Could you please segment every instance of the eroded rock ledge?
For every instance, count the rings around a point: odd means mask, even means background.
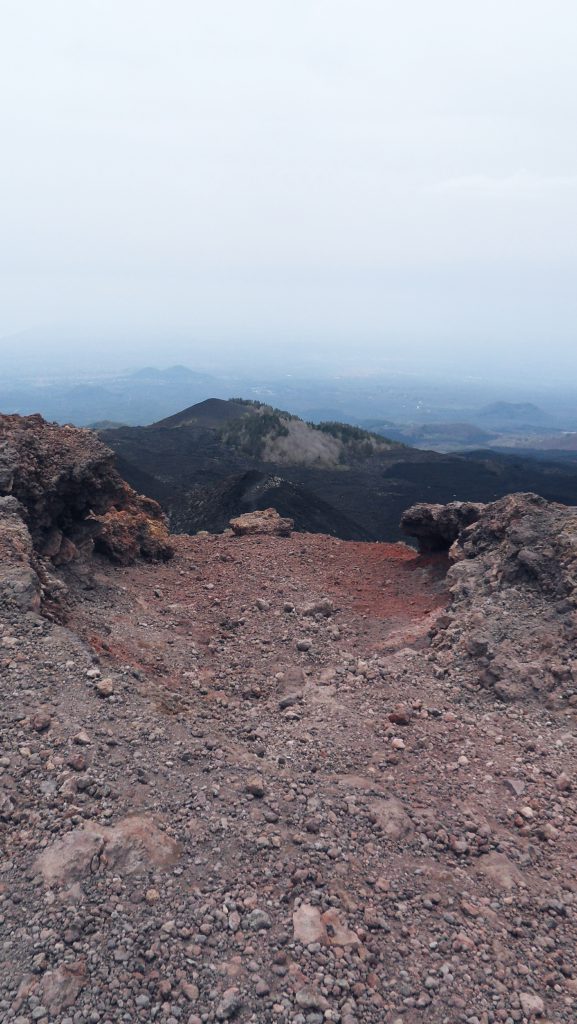
[[[417,539],[420,551],[426,553],[448,550],[465,528],[477,520],[484,507],[482,504],[469,502],[453,502],[446,505],[421,503],[415,504],[405,511],[401,519],[401,527],[406,534]]]
[[[61,565],[80,556],[89,556],[94,549],[121,564],[128,564],[138,558],[153,560],[169,558],[172,552],[167,526],[162,511],[156,502],[136,494],[122,479],[114,467],[114,454],[91,431],[46,422],[41,416],[0,415],[0,513],[2,556],[2,594],[20,606],[34,608],[38,605],[43,564]]]

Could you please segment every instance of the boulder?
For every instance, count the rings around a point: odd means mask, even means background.
[[[169,559],[173,553],[167,526],[156,502],[141,496],[135,501],[131,499],[129,487],[125,484],[128,495],[126,508],[114,508],[101,515],[92,515],[88,518],[95,526],[95,549],[107,556],[110,560],[122,565],[130,564],[141,558],[147,561],[161,561]]]
[[[515,864],[504,854],[492,851],[478,858],[476,868],[477,872],[491,883],[494,889],[508,892],[523,884],[523,876]]]
[[[176,863],[180,855],[179,844],[159,829],[151,818],[140,816],[132,816],[124,819],[112,828],[88,821],[84,827],[75,829],[54,843],[36,859],[35,868],[47,885],[68,886],[80,881],[91,873],[109,869],[121,875],[134,875],[143,874],[151,868],[168,868]]]
[[[42,999],[43,1005],[54,1015],[60,1014],[63,1010],[73,1005],[87,981],[86,962],[81,959],[68,963],[62,964],[54,970],[45,973],[41,981]]]
[[[293,914],[293,923],[294,941],[307,945],[320,942],[322,943],[326,942],[327,936],[325,927],[322,920],[320,909],[307,903],[303,903]]]
[[[520,992],[519,999],[523,1013],[526,1018],[541,1017],[545,1012],[545,1005],[543,999],[534,992]]]
[[[374,798],[369,805],[370,820],[381,829],[384,836],[393,841],[397,841],[410,833],[413,827],[412,822],[400,800],[394,797],[388,798]]]
[[[361,943],[358,935],[351,929],[342,922],[336,909],[332,908],[323,913],[322,918],[322,922],[326,930],[328,944],[332,946],[339,946],[343,947],[352,946],[359,946]]]
[[[293,914],[293,933],[294,941],[307,945],[314,943],[333,946],[360,946],[360,940],[357,934],[345,924],[342,921],[336,909],[332,908],[321,914],[320,908],[304,902]]]
[[[260,534],[278,536],[289,536],[294,528],[294,520],[287,518],[282,518],[274,508],[269,508],[265,510],[250,512],[230,520],[230,525],[235,536],[247,536]]]
[[[49,847],[36,859],[35,866],[37,873],[41,875],[46,885],[70,885],[80,881],[91,873],[98,871],[103,847],[103,831],[90,823],[84,828],[74,829]]]

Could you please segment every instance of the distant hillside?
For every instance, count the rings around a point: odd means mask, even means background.
[[[445,452],[466,448],[486,446],[498,435],[470,423],[448,422],[441,422],[428,424],[409,424],[390,428],[390,437],[394,439],[416,447]]]
[[[228,400],[208,399],[153,424],[148,430],[164,429],[177,430],[196,428],[214,431],[224,444],[249,456],[284,465],[314,465],[330,467],[347,464],[351,459],[369,456],[376,450],[390,447],[391,443],[380,437],[347,425],[331,423],[317,425],[305,422],[298,417],[260,402],[237,399]]]
[[[514,403],[499,401],[485,406],[479,410],[475,417],[476,422],[487,424],[497,428],[518,427],[541,426],[553,423],[553,417],[532,403]]]
[[[283,466],[294,465],[333,468],[351,465],[398,447],[399,443],[357,427],[337,422],[308,423],[294,415],[261,402],[238,399],[229,400],[209,399],[153,424],[150,429],[202,427],[217,431],[223,443],[252,457]]]
[[[498,449],[503,450],[510,449],[524,455],[542,453],[546,456],[549,452],[552,458],[555,453],[577,453],[577,431],[559,431],[548,433],[544,431],[528,433],[513,436],[499,435]]]
[[[536,450],[571,449],[577,437],[577,432],[563,431],[551,423],[552,417],[530,403],[511,405],[502,402],[486,407],[485,411],[470,414],[475,422],[453,420],[427,423],[386,424],[376,421],[363,424],[378,432],[386,432],[391,439],[404,442],[412,446],[442,453],[470,451],[476,447],[498,452],[519,451],[527,454]],[[524,421],[532,417],[535,422],[530,426]],[[543,425],[537,424],[539,419],[543,419]]]
[[[577,466],[478,451],[472,454],[444,454],[412,448],[360,428],[338,423],[308,424],[294,416],[261,403],[209,399],[148,427],[115,429],[103,432],[104,439],[118,453],[123,475],[135,488],[159,500],[170,516],[173,527],[181,531],[222,530],[229,518],[248,510],[276,505],[283,514],[293,517],[299,530],[324,532],[345,538],[383,540],[400,539],[399,520],[404,509],[418,501],[446,503],[455,500],[492,501],[514,490],[533,491],[549,499],[577,505]]]
[[[89,429],[99,432],[107,430],[118,429],[128,425],[127,424],[110,420],[104,420],[91,423],[88,424]]]

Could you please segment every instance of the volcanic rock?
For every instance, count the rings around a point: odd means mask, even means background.
[[[493,850],[479,858],[477,865],[478,872],[487,877],[497,890],[503,890],[508,891],[523,883],[523,877],[521,872],[510,860],[505,854],[501,854]]]
[[[401,528],[405,534],[418,540],[420,551],[426,553],[448,549],[466,527],[477,520],[484,506],[478,503],[466,502],[453,502],[446,505],[421,503],[412,506],[401,516]]]
[[[293,914],[293,920],[294,940],[302,943],[306,945],[313,943],[326,941],[326,930],[324,926],[319,908],[306,903],[303,903]]]
[[[274,508],[269,508],[265,510],[247,513],[230,520],[230,526],[236,536],[247,536],[260,534],[274,536],[289,536],[294,528],[294,520],[286,518],[282,518]]]
[[[135,493],[122,479],[114,467],[114,453],[91,431],[47,422],[40,416],[0,415],[0,496],[10,495],[20,503],[23,518],[30,532],[35,551],[58,565],[70,561],[80,549],[95,547],[115,561],[126,565],[139,557],[153,560],[170,557],[172,550],[163,514],[156,503]],[[12,539],[14,549],[26,544],[25,535]],[[18,510],[11,504],[7,510],[12,517]],[[27,592],[30,586],[22,583],[19,589]]]
[[[14,497],[0,497],[0,601],[7,602],[22,610],[36,610],[40,607],[41,597],[41,584],[31,536],[22,516],[23,509]]]
[[[577,563],[577,510],[549,502],[535,494],[514,494],[486,506],[477,506],[475,521],[461,530],[450,549],[451,566],[447,579],[451,595],[451,618],[434,636],[433,647],[451,649],[454,667],[476,665],[478,684],[493,691],[499,699],[508,703],[530,698],[564,703],[571,699],[577,675],[574,659],[574,642],[577,635],[577,581],[574,570]],[[434,516],[442,518],[435,507]]]
[[[543,999],[533,992],[521,992],[519,998],[524,1015],[528,1018],[539,1017],[543,1015],[545,1011],[545,1005]]]
[[[41,984],[43,1005],[53,1014],[59,1014],[65,1009],[73,1005],[87,981],[86,963],[83,959],[59,965],[55,970],[47,972],[43,977]]]
[[[143,874],[152,867],[167,868],[175,864],[179,856],[179,845],[165,833],[160,830],[151,819],[135,816],[126,818],[113,827],[102,826],[92,822],[70,832],[47,849],[36,861],[36,869],[47,885],[68,885],[105,868],[121,874]]]
[[[374,799],[370,805],[370,815],[373,822],[379,826],[385,836],[392,840],[398,840],[412,831],[412,823],[401,801],[393,797],[385,799]]]
[[[225,991],[220,1001],[216,1007],[215,1016],[218,1021],[226,1021],[236,1016],[242,1007],[243,1003],[242,997],[238,988],[232,987]]]

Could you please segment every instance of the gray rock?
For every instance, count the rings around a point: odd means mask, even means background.
[[[243,1001],[239,988],[231,987],[225,991],[216,1008],[215,1014],[218,1021],[225,1021],[234,1018],[240,1011],[243,1005]]]

